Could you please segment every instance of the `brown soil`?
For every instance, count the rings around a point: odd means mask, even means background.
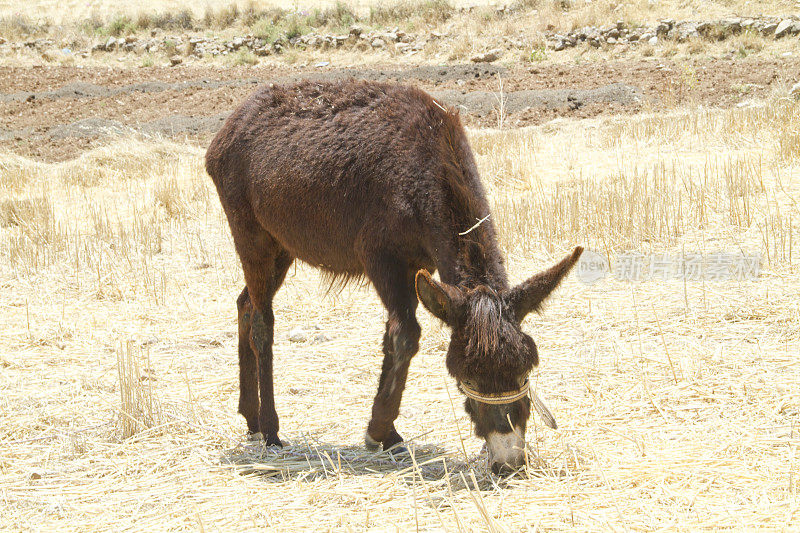
[[[764,97],[778,84],[791,84],[800,79],[800,60],[795,58],[777,59],[708,59],[676,63],[661,59],[570,65],[522,65],[506,67],[495,64],[405,67],[389,66],[367,69],[321,69],[246,67],[223,69],[194,67],[125,69],[101,69],[70,67],[0,68],[0,147],[45,160],[60,160],[74,157],[82,151],[107,141],[110,136],[126,132],[187,138],[204,144],[238,103],[263,82],[286,82],[305,77],[328,79],[351,77],[416,84],[460,110],[469,125],[497,126],[501,97],[506,125],[518,126],[538,124],[560,117],[583,118],[606,114],[636,113],[646,106],[656,110],[689,103],[726,107],[745,99]]]

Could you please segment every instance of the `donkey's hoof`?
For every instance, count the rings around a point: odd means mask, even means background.
[[[409,451],[402,441],[390,447],[384,449],[387,453],[396,458],[402,456],[409,455]]]
[[[270,447],[274,447],[283,448],[283,444],[281,440],[276,436],[268,436],[264,438],[265,442],[265,445]]]
[[[380,450],[381,446],[380,442],[376,441],[370,436],[368,432],[365,432],[364,439],[367,450],[371,452],[376,452]]]

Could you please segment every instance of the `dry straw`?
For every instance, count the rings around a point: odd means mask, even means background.
[[[398,427],[411,443],[409,456],[367,453],[361,441],[378,377],[384,310],[369,288],[351,287],[323,299],[318,274],[302,264],[292,269],[276,299],[276,400],[286,449],[272,450],[244,439],[245,425],[237,414],[236,299],[243,283],[224,217],[202,166],[202,148],[132,140],[90,152],[75,161],[46,165],[5,154],[0,170],[0,322],[0,523],[4,529],[113,530],[367,530],[643,530],[798,529],[798,508],[800,293],[792,252],[799,219],[800,167],[792,145],[800,109],[778,98],[762,107],[729,111],[685,110],[673,114],[573,122],[515,131],[477,131],[470,133],[514,281],[546,266],[579,243],[611,255],[624,249],[665,252],[750,251],[765,254],[764,272],[757,281],[628,283],[611,279],[587,286],[570,277],[541,315],[523,325],[538,343],[542,364],[535,386],[560,423],[556,432],[533,422],[528,430],[528,467],[506,481],[487,474],[481,440],[474,438],[454,383],[443,370],[448,331],[420,310],[424,334],[410,373]],[[306,341],[289,342],[287,331],[303,328]]]

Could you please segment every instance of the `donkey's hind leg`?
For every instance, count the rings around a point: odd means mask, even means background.
[[[278,437],[279,422],[275,408],[273,382],[273,352],[274,318],[272,305],[273,297],[281,285],[294,258],[253,219],[237,219],[231,226],[235,245],[241,261],[245,279],[247,296],[239,314],[249,314],[249,321],[240,322],[240,334],[247,335],[240,338],[240,359],[244,364],[240,368],[242,406],[245,411],[249,431],[262,433],[267,445],[283,445]],[[256,363],[259,398],[258,403],[257,428],[252,415],[256,402],[254,396],[253,359]],[[251,351],[242,346],[246,341]]]
[[[258,369],[256,356],[250,344],[251,321],[253,308],[249,298],[248,290],[246,286],[237,300],[239,336],[238,350],[239,354],[239,372],[240,382],[239,413],[246,419],[249,435],[259,434],[260,430],[258,418],[259,414]]]

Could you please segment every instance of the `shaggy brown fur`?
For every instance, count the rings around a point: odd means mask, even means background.
[[[447,357],[447,368],[456,379],[473,382],[479,391],[494,392],[513,390],[538,361],[534,342],[520,330],[520,321],[548,295],[578,258],[579,250],[545,274],[516,289],[509,288],[491,217],[465,235],[458,235],[489,214],[488,203],[459,116],[414,87],[346,80],[342,82],[312,82],[260,88],[230,116],[207,150],[206,167],[217,188],[244,271],[246,286],[239,299],[240,408],[251,432],[262,432],[269,444],[280,444],[272,385],[273,297],[295,257],[337,277],[366,276],[375,288],[389,314],[383,344],[384,360],[367,439],[388,448],[403,440],[394,428],[411,358],[417,352],[420,330],[416,319],[417,295],[430,311],[454,329]],[[506,408],[469,404],[479,436],[491,431],[509,431]],[[524,425],[530,412],[527,398],[512,406],[512,423]],[[439,271],[442,282],[434,281],[427,272]]]

